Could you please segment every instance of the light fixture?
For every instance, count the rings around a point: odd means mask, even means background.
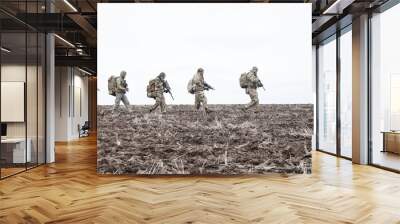
[[[93,74],[85,70],[78,67],[78,70],[90,76],[94,75]]]
[[[64,3],[68,5],[74,12],[78,12],[78,11],[68,0],[64,0]]]
[[[326,9],[324,11],[322,14],[326,14],[331,13],[332,9],[335,9],[340,1],[341,0],[336,0],[335,2]]]
[[[326,15],[327,14],[342,14],[344,9],[346,8],[354,2],[356,0],[337,0],[326,9],[324,11],[322,14]]]
[[[1,47],[1,49],[0,47],[1,51],[3,51],[7,53],[10,53],[12,51],[4,47]]]
[[[76,51],[78,55],[87,55],[82,48],[77,48]]]
[[[75,45],[65,39],[60,36],[56,34],[53,35],[58,38],[58,39],[62,41],[73,48],[75,48]]]

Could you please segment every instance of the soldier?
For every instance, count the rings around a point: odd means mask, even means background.
[[[246,92],[250,97],[251,101],[245,106],[244,110],[247,110],[253,107],[257,107],[259,104],[258,94],[257,89],[259,87],[263,87],[263,85],[259,79],[257,75],[258,68],[254,66],[247,74],[248,84],[247,82]]]
[[[193,90],[193,91],[195,95],[195,106],[198,111],[199,111],[201,104],[206,112],[206,113],[213,112],[208,108],[207,103],[207,99],[204,93],[204,90],[215,89],[212,87],[204,81],[204,70],[201,68],[199,68],[194,76],[192,80]]]
[[[121,71],[120,76],[115,78],[117,79],[114,81],[116,82],[115,89],[115,103],[113,108],[113,112],[114,111],[119,108],[121,100],[125,106],[126,109],[129,110],[129,106],[130,104],[128,99],[125,93],[129,91],[127,83],[125,79],[127,73],[125,71]]]
[[[156,108],[160,106],[161,112],[164,113],[166,112],[166,105],[164,96],[164,92],[166,93],[170,93],[172,98],[172,95],[170,91],[171,89],[166,79],[166,74],[162,71],[156,78],[150,81],[149,85],[149,89],[148,93],[149,97],[156,99],[155,100],[155,104],[150,108],[150,112],[154,111]]]

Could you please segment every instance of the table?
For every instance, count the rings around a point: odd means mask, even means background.
[[[31,162],[31,148],[32,142],[30,138],[24,139],[26,138],[7,138],[5,139],[1,139],[1,153],[2,159],[5,159],[6,163],[13,163],[17,164],[22,163]],[[28,143],[25,152],[25,148],[26,142]]]
[[[381,152],[389,152],[393,153],[400,154],[400,131],[384,131],[380,133],[383,133],[383,151]]]

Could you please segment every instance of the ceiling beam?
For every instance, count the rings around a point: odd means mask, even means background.
[[[78,25],[82,28],[82,29],[90,38],[87,39],[88,43],[90,40],[90,45],[92,46],[96,46],[97,44],[97,30],[90,24],[86,18],[79,14],[68,14],[68,17],[72,20]]]
[[[97,61],[95,57],[87,56],[55,56],[55,65],[58,66],[74,66],[87,67],[91,69],[92,71],[96,71],[97,69]]]

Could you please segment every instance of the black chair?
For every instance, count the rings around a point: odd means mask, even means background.
[[[89,135],[89,130],[90,128],[89,121],[85,121],[84,125],[81,127],[78,126],[79,130],[79,138],[84,137],[90,136]]]

